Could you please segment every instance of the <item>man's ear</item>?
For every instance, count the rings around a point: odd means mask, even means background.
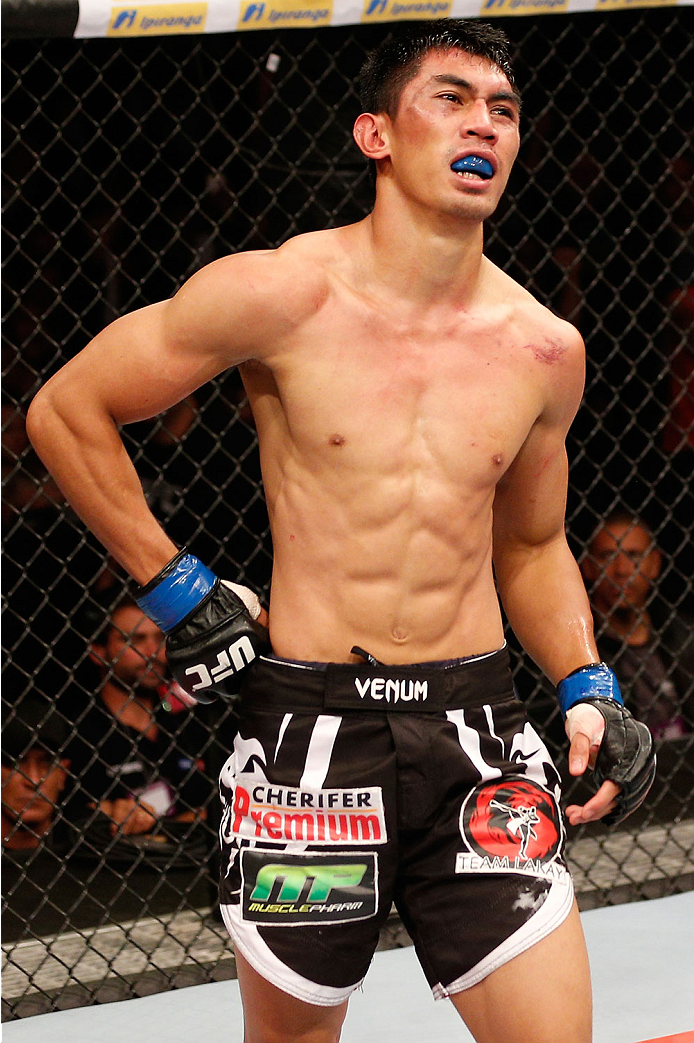
[[[353,136],[357,145],[366,158],[374,161],[386,158],[390,153],[388,141],[388,117],[384,114],[363,113],[358,116],[353,128]]]

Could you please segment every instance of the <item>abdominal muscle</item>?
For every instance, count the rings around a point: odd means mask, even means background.
[[[489,652],[503,645],[503,628],[491,567],[491,493],[488,489],[469,496],[450,488],[444,480],[410,473],[378,476],[340,472],[329,476],[295,466],[272,503],[268,497],[272,520],[274,562],[270,614],[271,641],[276,654],[292,659],[343,662],[357,661],[350,649],[357,644],[383,663],[400,664],[455,658]]]

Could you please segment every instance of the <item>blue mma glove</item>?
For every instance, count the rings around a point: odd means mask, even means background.
[[[651,733],[646,725],[636,720],[625,707],[616,677],[611,669],[603,662],[578,668],[558,685],[560,709],[569,724],[572,709],[582,704],[594,706],[604,718],[604,730],[593,772],[598,788],[607,778],[622,787],[616,799],[616,809],[602,819],[606,825],[618,825],[643,802],[655,778],[656,760]]]
[[[182,688],[200,702],[209,704],[216,695],[233,700],[238,696],[243,673],[257,656],[271,649],[268,630],[256,621],[261,609],[257,597],[247,588],[221,580],[199,560],[183,549],[149,582],[135,593],[137,604],[166,634],[166,655],[174,678]]]

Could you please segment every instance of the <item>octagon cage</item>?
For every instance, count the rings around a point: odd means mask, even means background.
[[[218,702],[191,710],[166,686],[158,688],[160,730],[171,750],[188,757],[173,799],[183,813],[142,837],[111,829],[100,808],[110,722],[98,699],[107,665],[105,628],[121,603],[125,577],[69,508],[27,441],[24,416],[40,385],[115,317],[171,296],[202,265],[233,251],[274,248],[295,234],[358,220],[372,207],[370,175],[350,136],[358,106],[353,83],[366,51],[393,28],[384,24],[141,39],[5,39],[3,136],[5,322],[3,347],[4,717],[9,740],[3,756],[3,1018],[139,995],[234,975],[233,955],[216,908],[217,775],[229,748],[229,711]],[[694,443],[692,232],[694,161],[691,149],[694,46],[685,8],[496,19],[513,40],[524,103],[521,151],[502,205],[486,227],[486,253],[495,263],[582,332],[589,367],[584,401],[569,436],[570,482],[566,527],[595,607],[618,571],[642,570],[644,640],[596,614],[599,646],[622,680],[627,703],[651,726],[658,749],[658,778],[645,805],[615,831],[599,825],[569,829],[568,853],[582,908],[666,895],[691,888],[694,841],[694,660],[691,520]],[[273,557],[253,420],[237,371],[228,371],[158,418],[123,428],[125,442],[152,509],[178,544],[187,546],[218,573],[267,594]],[[5,822],[5,776],[21,753],[15,733],[23,726],[52,737],[52,768],[62,771],[49,833],[25,848],[11,843],[19,828]],[[563,729],[554,693],[509,632],[517,691],[565,777],[567,803],[585,799],[586,783],[568,777]],[[395,913],[381,936],[382,947],[410,943]],[[134,636],[115,626],[126,647]]]

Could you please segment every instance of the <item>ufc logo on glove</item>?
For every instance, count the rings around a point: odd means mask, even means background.
[[[225,650],[220,651],[217,656],[218,665],[209,669],[205,663],[200,663],[185,669],[184,674],[188,677],[197,673],[199,678],[198,683],[192,685],[190,691],[195,692],[201,689],[208,688],[222,680],[245,669],[257,656],[249,637],[243,635]]]

